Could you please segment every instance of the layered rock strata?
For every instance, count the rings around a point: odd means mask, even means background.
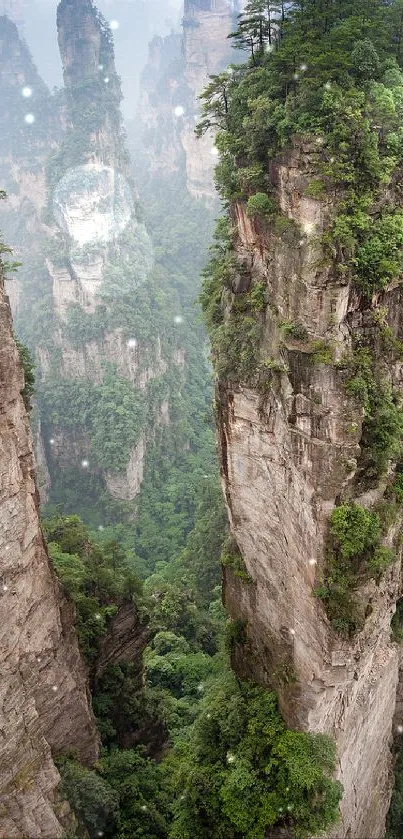
[[[1,278],[0,287],[0,543],[1,569],[0,594],[0,655],[2,663],[0,698],[0,835],[3,839],[54,839],[66,834],[58,816],[63,810],[57,800],[58,772],[53,761],[54,755],[73,749],[83,763],[91,764],[98,755],[98,737],[89,701],[85,669],[80,656],[74,626],[73,608],[66,600],[52,571],[44,544],[38,517],[38,495],[35,483],[31,435],[22,393],[24,385],[23,373],[12,331],[10,308]]]
[[[214,136],[211,131],[198,141],[195,135],[195,127],[200,115],[201,105],[199,97],[206,85],[209,75],[218,73],[237,57],[226,37],[233,28],[236,10],[233,3],[224,0],[201,2],[197,0],[185,0],[182,35],[172,34],[164,38],[156,38],[150,43],[149,59],[142,77],[139,116],[142,127],[142,154],[146,160],[147,175],[164,179],[173,175],[182,178],[191,195],[211,205],[215,203],[214,170],[217,160],[214,147]]]
[[[222,480],[233,533],[251,581],[243,583],[227,566],[223,588],[226,607],[234,619],[245,621],[247,645],[237,645],[232,659],[239,673],[276,688],[287,724],[307,730],[328,733],[336,739],[338,754],[338,775],[344,786],[340,824],[333,835],[358,839],[383,837],[391,791],[393,719],[398,679],[398,647],[391,639],[390,624],[401,587],[401,518],[388,529],[384,543],[395,548],[398,560],[386,571],[380,582],[366,581],[357,592],[364,625],[350,640],[335,633],[314,590],[324,573],[330,513],[341,500],[372,507],[383,497],[385,482],[366,492],[356,489],[363,413],[346,393],[337,361],[352,350],[352,336],[369,328],[358,298],[347,279],[343,282],[323,256],[319,237],[332,214],[331,203],[306,197],[306,188],[315,172],[314,149],[299,146],[272,167],[271,177],[282,212],[290,222],[281,236],[267,223],[249,218],[242,202],[232,207],[236,249],[240,270],[226,299],[227,314],[239,294],[257,283],[263,284],[269,301],[262,324],[260,356],[268,372],[264,389],[220,380],[217,393],[218,423]],[[402,328],[399,287],[382,292],[378,302],[400,334]],[[306,340],[292,340],[280,326],[286,324],[302,324],[307,332]],[[400,364],[391,367],[391,378],[401,388]],[[314,352],[321,345],[335,354],[318,359]]]

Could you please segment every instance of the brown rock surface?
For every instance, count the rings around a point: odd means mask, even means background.
[[[79,653],[72,608],[63,595],[51,569],[41,533],[38,515],[38,496],[35,483],[31,433],[22,396],[23,374],[13,336],[9,304],[0,279],[0,555],[1,559],[0,600],[0,652],[2,676],[0,690],[0,838],[54,839],[65,834],[54,810],[55,791],[60,779],[51,755],[73,748],[85,764],[97,759],[98,737],[89,701],[85,669]]]
[[[261,346],[261,358],[272,358],[280,363],[264,395],[253,388],[223,380],[219,383],[217,397],[222,480],[233,532],[252,582],[246,585],[225,568],[224,598],[232,617],[247,621],[248,645],[235,649],[234,662],[237,671],[276,688],[287,724],[315,732],[327,732],[336,739],[338,751],[338,775],[344,786],[340,824],[333,835],[358,839],[383,837],[392,786],[391,744],[398,677],[398,648],[390,639],[390,623],[401,586],[399,532],[401,520],[388,532],[387,543],[396,545],[399,560],[385,573],[379,585],[370,580],[359,591],[367,616],[364,627],[352,640],[343,639],[332,630],[321,601],[312,594],[325,563],[325,544],[329,515],[340,496],[368,505],[381,495],[382,488],[357,499],[353,481],[357,466],[362,415],[347,397],[337,367],[327,363],[312,363],[308,344],[286,340],[278,325],[282,320],[306,325],[310,340],[324,340],[333,344],[336,359],[351,348],[350,322],[362,326],[356,299],[346,280],[344,285],[333,275],[331,266],[318,263],[319,237],[331,209],[327,204],[302,196],[312,174],[310,148],[297,148],[271,171],[283,212],[301,227],[281,237],[247,217],[243,204],[235,205],[233,218],[237,231],[236,248],[241,262],[253,281],[266,283],[269,302]],[[398,323],[400,316],[397,290],[384,293],[383,303]],[[397,385],[400,381],[399,365],[392,372]]]

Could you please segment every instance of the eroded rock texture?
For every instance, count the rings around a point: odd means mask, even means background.
[[[312,148],[299,146],[273,167],[271,175],[283,213],[297,223],[278,236],[268,224],[251,221],[241,203],[233,208],[237,253],[242,269],[228,297],[228,307],[245,283],[265,283],[269,302],[262,329],[260,358],[271,363],[271,378],[263,391],[221,380],[217,396],[222,478],[232,529],[252,582],[247,585],[226,568],[224,589],[225,603],[232,616],[246,621],[248,644],[235,650],[234,661],[237,671],[276,688],[287,723],[309,731],[327,732],[336,739],[338,751],[338,775],[344,786],[341,823],[333,835],[340,837],[382,837],[390,798],[392,761],[390,752],[398,675],[398,651],[390,636],[390,623],[401,586],[399,532],[400,520],[387,533],[386,543],[395,546],[399,560],[388,570],[379,584],[369,581],[359,591],[364,628],[351,640],[341,638],[331,628],[321,601],[312,593],[324,567],[329,515],[341,498],[370,506],[383,495],[384,485],[360,495],[356,481],[363,414],[347,396],[337,366],[313,359],[313,341],[333,346],[335,361],[352,348],[352,331],[364,328],[363,318],[350,285],[336,277],[331,265],[321,260],[319,237],[332,211],[332,205],[303,196],[314,172]],[[400,291],[396,288],[382,294],[378,304],[387,307],[389,320],[401,331]],[[309,333],[306,342],[286,338],[280,322],[302,323]],[[401,386],[400,364],[390,372],[396,385]]]
[[[195,126],[200,117],[201,105],[199,98],[207,83],[209,75],[218,73],[238,58],[226,37],[234,26],[235,14],[234,4],[226,0],[211,0],[201,3],[196,0],[186,0],[184,7],[183,27],[181,35],[172,34],[164,38],[156,38],[150,43],[149,59],[142,77],[139,116],[141,123],[142,147],[141,152],[145,159],[148,176],[164,179],[175,175],[182,180],[191,195],[212,205],[216,199],[213,174],[217,159],[214,153],[214,136],[211,131],[200,139],[195,137]]]
[[[230,62],[235,60],[235,54],[226,38],[233,28],[234,18],[233,4],[225,0],[209,0],[202,2],[195,0],[185,0],[183,30],[184,75],[187,84],[192,93],[193,105],[191,113],[185,121],[182,142],[186,155],[187,186],[193,197],[214,201],[215,193],[213,174],[217,159],[214,155],[214,135],[209,133],[199,140],[195,137],[194,128],[201,107],[198,97],[205,87],[210,75],[218,73]]]
[[[79,653],[72,608],[63,595],[51,569],[40,529],[38,514],[38,496],[35,483],[31,433],[21,392],[24,386],[22,369],[13,336],[9,303],[0,279],[0,616],[0,654],[1,662],[0,709],[0,838],[5,839],[53,839],[66,834],[57,814],[59,807],[55,793],[60,778],[51,757],[63,751],[74,749],[84,763],[89,764],[97,758],[98,738],[88,696],[85,669]]]

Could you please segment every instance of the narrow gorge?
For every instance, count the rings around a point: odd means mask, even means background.
[[[158,13],[137,100],[126,104],[137,116],[123,124],[119,66],[130,59],[119,38],[119,0],[111,0],[107,21],[92,0],[61,0],[54,15],[64,83],[50,93],[11,14],[0,16],[1,188],[0,384],[1,587],[3,674],[0,726],[0,839],[314,839],[399,839],[403,828],[402,687],[403,324],[401,314],[403,263],[403,101],[402,8],[400,0],[298,0],[286,4],[278,0],[184,0],[180,25],[168,30]],[[137,41],[144,24],[139,3]]]

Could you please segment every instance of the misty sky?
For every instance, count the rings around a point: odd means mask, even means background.
[[[138,81],[147,57],[148,42],[156,34],[164,35],[173,27],[177,28],[180,22],[183,0],[99,0],[96,4],[107,20],[119,22],[119,28],[114,30],[117,71],[122,77],[125,100],[122,106],[127,117],[133,116],[138,92]],[[62,85],[62,79],[56,32],[56,10],[59,0],[22,0],[25,22],[24,35],[40,73],[50,88]],[[3,6],[8,0],[0,0],[0,13],[4,11]]]

